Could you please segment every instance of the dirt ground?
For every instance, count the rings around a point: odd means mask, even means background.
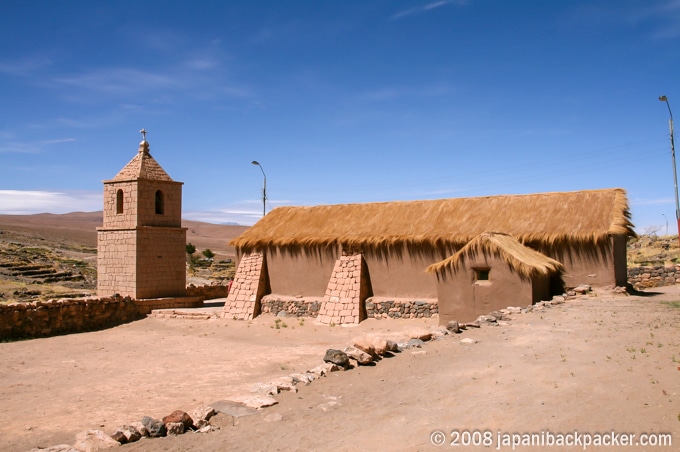
[[[280,403],[251,416],[234,418],[221,414],[212,419],[221,429],[208,433],[144,440],[117,448],[122,451],[314,450],[432,450],[453,447],[460,450],[511,450],[507,433],[600,433],[635,434],[630,450],[678,450],[680,440],[680,285],[642,296],[613,295],[602,292],[539,311],[516,315],[505,325],[487,326],[426,343],[422,349],[406,350],[373,366],[333,373],[293,392],[275,396]],[[110,433],[119,425],[140,420],[145,414],[159,419],[177,409],[191,411],[194,407],[248,392],[252,385],[320,365],[326,348],[343,348],[351,338],[370,332],[393,334],[415,327],[436,325],[437,320],[369,320],[356,327],[322,326],[312,320],[283,319],[286,327],[274,328],[276,318],[264,315],[251,322],[224,320],[209,321],[149,318],[104,331],[0,344],[0,450],[17,451],[74,442],[76,432],[97,428]],[[673,445],[664,447],[641,447],[641,434],[670,433]],[[516,450],[585,450],[580,444],[574,447],[518,446]],[[442,431],[447,444],[435,447],[437,431]],[[591,447],[587,450],[620,450],[625,447]],[[459,340],[471,337],[479,342],[465,346]]]

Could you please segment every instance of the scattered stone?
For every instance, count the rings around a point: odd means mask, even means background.
[[[181,422],[168,422],[167,424],[166,422],[167,435],[177,436],[178,435],[184,434],[185,430],[185,424]]]
[[[141,439],[142,435],[137,428],[131,425],[122,425],[117,428],[111,436],[115,440],[123,444],[137,441]],[[121,434],[125,440],[119,439],[119,438]]]
[[[263,420],[266,422],[277,422],[282,420],[283,418],[283,416],[281,414],[277,413],[269,413]]]
[[[275,388],[276,394],[280,393],[283,391],[293,392],[295,393],[299,391],[295,385],[295,381],[293,377],[289,376],[282,376],[277,379],[270,382],[269,384]]]
[[[446,325],[446,330],[450,333],[456,334],[461,333],[461,329],[459,324],[457,321],[453,320],[449,321]]]
[[[222,413],[236,418],[246,416],[257,414],[258,412],[256,409],[245,405],[239,402],[227,400],[221,400],[211,403],[210,405],[214,410],[214,411]]]
[[[285,311],[279,311],[278,313],[277,311],[276,317],[281,318],[283,318],[288,317],[288,313]]]
[[[487,323],[489,324],[497,322],[498,318],[492,315],[480,315],[476,320],[477,323]]]
[[[422,341],[428,341],[431,339],[432,335],[430,331],[426,329],[422,328],[413,328],[407,333],[409,338],[415,339],[419,339]]]
[[[474,344],[478,341],[472,338],[465,338],[461,340],[460,339],[460,343],[464,345]]]
[[[592,286],[583,284],[573,288],[573,291],[577,294],[585,294],[591,291],[591,287]]]
[[[367,365],[373,362],[373,357],[364,351],[352,346],[347,346],[344,350],[348,357],[357,361],[358,364],[363,365]]]
[[[396,341],[388,340],[386,342],[387,347],[387,351],[392,352],[397,352],[399,351],[399,347],[397,342]]]
[[[508,306],[506,309],[507,309],[508,313],[519,313],[521,312],[521,308],[519,307]]]
[[[251,395],[236,396],[235,401],[241,403],[247,407],[258,409],[267,407],[272,406],[278,404],[278,401],[270,396],[264,395],[255,394]]]
[[[323,357],[324,362],[331,363],[336,365],[346,370],[350,367],[349,357],[343,351],[334,349],[328,349],[325,354],[324,359]]]
[[[266,395],[274,395],[278,394],[278,389],[275,384],[267,383],[256,383],[251,386],[250,392]]]
[[[184,430],[191,428],[193,424],[193,420],[189,414],[180,410],[176,410],[169,415],[164,417],[161,421],[165,424],[167,429],[167,424],[172,423],[179,423],[183,424]]]
[[[304,385],[308,385],[309,384],[317,378],[312,374],[308,373],[297,373],[295,374],[291,374],[290,376],[293,380],[294,384],[303,383]],[[345,352],[347,353],[346,349]]]
[[[409,340],[406,344],[406,348],[421,348],[424,344],[423,340],[415,338]]]
[[[418,350],[410,352],[414,355],[423,355],[427,354],[427,351],[423,350]]]
[[[148,431],[146,427],[144,426],[142,422],[137,421],[130,424],[130,427],[134,428],[143,437],[148,437],[150,436]]]
[[[120,446],[120,443],[112,438],[104,432],[100,430],[87,430],[76,434],[76,441],[73,447],[83,452],[90,452]]]
[[[381,359],[375,349],[375,347],[372,342],[366,337],[359,337],[355,338],[351,341],[352,346],[366,353],[372,357],[374,361]]]
[[[166,435],[167,431],[164,423],[148,416],[144,416],[141,422],[149,433],[149,437],[162,437]]]
[[[328,373],[340,370],[340,367],[334,364],[330,363],[324,363],[308,371],[308,372],[319,377],[325,376]]]
[[[190,415],[194,422],[193,427],[199,429],[207,423],[210,419],[210,418],[216,414],[215,409],[211,406],[204,405],[197,407],[191,411]]]

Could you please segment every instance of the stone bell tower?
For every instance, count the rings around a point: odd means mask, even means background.
[[[103,297],[118,294],[136,299],[179,297],[186,295],[186,271],[185,266],[186,228],[181,227],[182,182],[173,181],[149,152],[149,144],[146,140],[146,131],[142,128],[143,139],[140,143],[137,155],[112,179],[104,181],[104,204],[103,227],[98,228],[98,272],[97,295]]]

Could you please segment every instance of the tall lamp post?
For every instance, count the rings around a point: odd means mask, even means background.
[[[267,197],[266,192],[266,176],[264,171],[261,165],[258,161],[252,161],[251,163],[254,165],[258,166],[262,172],[263,176],[263,188],[262,192],[263,212],[263,218],[266,214],[266,201]],[[676,186],[677,188],[677,183]],[[679,223],[680,225],[680,220]]]
[[[674,179],[675,196],[676,208],[676,218],[678,226],[678,238],[680,242],[680,202],[678,198],[678,191],[677,174],[675,154],[674,145],[674,139],[673,118],[671,109],[668,101],[667,96],[663,95],[659,97],[659,101],[665,102],[668,108],[670,118],[669,119],[670,139],[672,160]]]
[[[668,220],[665,214],[663,213],[662,212],[662,216],[664,216],[666,225],[666,230],[665,235],[668,236]]]

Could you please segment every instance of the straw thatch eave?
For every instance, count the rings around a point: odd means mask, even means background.
[[[563,271],[563,265],[559,262],[521,244],[518,240],[507,234],[492,232],[484,232],[472,240],[452,256],[440,262],[433,264],[426,269],[427,272],[443,276],[450,272],[454,273],[464,266],[466,261],[474,259],[481,255],[491,255],[500,259],[507,264],[510,269],[524,279],[532,279],[537,276],[554,274]]]
[[[491,230],[504,231],[523,243],[537,242],[553,246],[596,243],[607,240],[613,235],[635,236],[625,193],[622,189],[607,189],[575,192],[553,193],[400,202],[330,205],[307,207],[278,207],[229,244],[244,252],[276,248],[282,249],[347,247],[357,249],[387,249],[424,246],[460,248],[483,232]]]

